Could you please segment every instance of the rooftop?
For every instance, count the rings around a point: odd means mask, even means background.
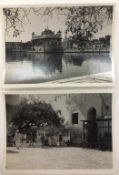
[[[47,29],[44,30],[41,34],[42,35],[35,34],[33,31],[32,36],[32,40],[37,39],[51,38],[61,38],[61,31],[59,30],[55,35],[55,32],[47,28]]]

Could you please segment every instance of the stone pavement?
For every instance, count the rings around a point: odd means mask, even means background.
[[[112,152],[89,149],[80,148],[74,147],[42,147],[38,148],[20,148],[20,151],[15,148],[7,148],[6,168],[9,169],[108,169],[112,168]]]
[[[62,83],[66,85],[68,85],[70,83],[80,83],[78,84],[82,83],[80,84],[85,83],[112,83],[113,81],[113,73],[111,72],[104,72],[102,73],[94,74],[82,76],[77,77],[69,78],[58,80],[56,80],[48,82],[44,82],[45,84],[54,83],[58,83],[62,84]]]

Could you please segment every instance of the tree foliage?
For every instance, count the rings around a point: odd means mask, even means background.
[[[66,12],[67,8],[55,7],[41,7],[39,8],[5,8],[4,7],[3,12],[5,16],[6,22],[6,31],[8,34],[10,30],[12,31],[13,35],[13,37],[17,37],[18,36],[23,32],[24,32],[24,26],[29,23],[29,24],[31,23],[29,17],[31,13],[32,13],[37,16],[45,17],[46,18],[50,18],[55,11],[56,11],[60,14],[58,15],[65,15],[64,10],[65,10]]]
[[[35,128],[47,126],[53,125],[59,127],[57,126],[61,126],[63,124],[63,120],[58,114],[56,110],[55,112],[51,105],[44,102],[39,102],[29,103],[25,100],[19,104],[16,108],[11,122],[13,126],[15,126],[22,132],[29,130],[31,128]]]
[[[92,37],[93,34],[98,32],[98,31],[102,29],[103,25],[111,22],[112,20],[112,6],[90,6],[86,7],[74,7],[70,8],[70,10],[68,14],[66,23],[67,27],[67,32],[69,32],[69,31],[74,35],[76,35],[80,37],[85,37],[89,38]]]
[[[29,14],[32,13],[33,13],[38,16],[45,17],[49,18],[52,17],[52,14],[57,12],[61,17],[64,16],[65,16],[66,20],[66,33],[71,32],[74,39],[84,39],[88,38],[88,39],[92,37],[94,33],[96,33],[100,30],[101,30],[104,25],[106,25],[112,21],[113,11],[113,7],[111,6],[73,6],[71,7],[51,7],[31,8],[4,8],[4,14],[6,18],[6,30],[8,33],[10,29],[13,30],[13,36],[16,37],[22,32],[24,32],[24,25],[28,23],[30,23]]]

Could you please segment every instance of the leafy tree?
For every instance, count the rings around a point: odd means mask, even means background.
[[[96,33],[102,29],[104,25],[106,25],[112,21],[112,18],[113,10],[112,6],[90,6],[88,7],[74,7],[70,8],[67,18],[66,24],[67,26],[67,32],[71,32],[72,34],[72,38],[74,42],[79,44],[80,45],[84,45],[85,48],[85,43],[87,40],[91,40],[91,39],[95,33]]]
[[[57,127],[62,126],[63,122],[63,120],[58,114],[56,110],[55,112],[51,105],[44,102],[39,102],[29,103],[25,100],[19,104],[16,108],[14,114],[13,112],[13,117],[11,122],[12,124],[12,126],[17,127],[20,131],[21,132],[26,132],[32,129],[38,129],[36,128],[41,127],[53,125]]]
[[[111,6],[74,6],[70,7],[55,7],[27,8],[4,8],[3,11],[6,18],[6,30],[7,32],[12,29],[13,31],[13,36],[16,37],[22,32],[24,32],[24,26],[26,23],[30,23],[29,15],[30,13],[34,13],[35,15],[50,18],[54,12],[56,12],[60,15],[62,16],[63,14],[66,18],[66,24],[67,28],[66,30],[67,32],[71,32],[73,37],[73,40],[77,42],[86,40],[87,39],[91,39],[94,33],[97,33],[103,26],[112,21],[113,11],[113,7]]]

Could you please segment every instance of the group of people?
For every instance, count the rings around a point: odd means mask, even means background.
[[[65,135],[60,134],[58,135],[40,135],[37,141],[40,143],[42,144],[40,145],[51,146],[68,146],[70,141],[70,137],[69,136],[65,136]]]
[[[15,145],[17,149],[21,149],[20,148],[24,142],[28,144],[29,147],[33,147],[35,144],[39,144],[41,146],[69,146],[70,144],[70,136],[68,135],[62,135],[61,133],[58,135],[49,135],[51,136],[44,134],[39,134],[39,136],[37,136],[37,138],[32,134],[30,134],[26,137],[27,136],[23,137],[24,135],[19,132],[21,131],[17,130],[15,134],[14,139]]]

